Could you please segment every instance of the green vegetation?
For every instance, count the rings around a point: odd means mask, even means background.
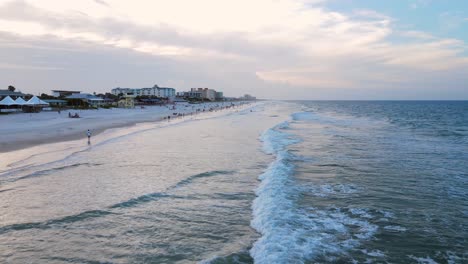
[[[106,109],[110,109],[115,107],[112,105],[104,105],[99,108],[101,108]]]
[[[40,99],[45,100],[52,100],[59,99],[59,98],[43,93],[39,96]]]

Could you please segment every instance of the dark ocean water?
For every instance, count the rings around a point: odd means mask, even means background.
[[[258,196],[254,203],[254,218],[252,225],[263,234],[251,250],[252,256],[261,263],[452,263],[468,263],[468,102],[408,101],[403,102],[385,101],[380,102],[352,101],[343,102],[301,101],[302,111],[292,115],[292,119],[269,130],[263,136],[266,152],[275,155],[276,160],[261,177],[262,183],[257,192]]]
[[[80,141],[51,145],[0,155],[0,263],[289,263],[468,263],[468,102],[350,102],[301,101],[297,102],[263,102],[252,108],[201,119],[186,118],[177,122],[148,124],[104,133],[99,141],[89,145]]]

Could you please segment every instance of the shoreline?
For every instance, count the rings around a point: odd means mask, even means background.
[[[179,113],[188,116],[197,116],[222,111],[237,109],[241,106],[252,106],[252,102],[240,102],[234,103],[234,108],[224,108],[231,104],[215,102],[192,105],[182,104],[175,105],[176,109],[172,109],[166,106],[147,106],[143,109],[124,109],[118,108],[110,109],[88,110],[68,110],[62,111],[60,115],[56,112],[45,112],[30,114],[25,113],[0,116],[0,122],[5,124],[5,126],[0,126],[0,153],[5,154],[12,152],[42,145],[85,139],[87,129],[91,129],[93,137],[111,129],[128,127],[129,128],[141,123],[151,123],[165,121],[167,116],[171,116],[175,121],[180,118],[173,115],[173,113]],[[67,118],[69,113],[79,112],[82,117],[77,119]],[[211,107],[214,111],[208,111]]]

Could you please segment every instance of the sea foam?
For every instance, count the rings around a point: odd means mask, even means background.
[[[255,263],[303,263],[319,255],[333,261],[333,257],[343,255],[345,251],[360,245],[359,241],[371,238],[377,230],[377,226],[369,223],[366,219],[335,208],[320,209],[308,208],[299,208],[298,203],[302,189],[293,178],[295,157],[287,151],[287,147],[302,141],[290,133],[290,123],[284,122],[264,132],[261,137],[264,152],[275,156],[275,160],[271,163],[264,173],[259,176],[260,184],[256,191],[257,197],[252,204],[253,214],[251,226],[262,235],[254,244],[250,251]],[[352,233],[351,229],[358,230]]]

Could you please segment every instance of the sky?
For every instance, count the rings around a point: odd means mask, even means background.
[[[240,96],[247,93],[267,99],[336,100],[441,100],[468,99],[468,1],[460,0],[248,0],[225,1],[221,0],[133,0],[0,0],[0,90],[12,85],[23,92],[35,94],[48,93],[53,89],[76,90],[101,93],[116,87],[151,87],[155,84],[183,91],[195,87],[207,87],[223,91],[226,96]]]

